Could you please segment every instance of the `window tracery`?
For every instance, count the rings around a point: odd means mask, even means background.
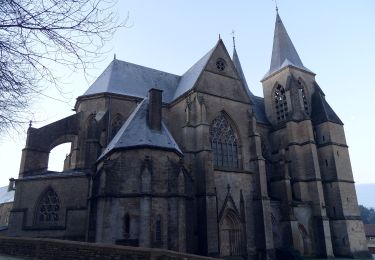
[[[59,221],[60,203],[59,197],[58,197],[56,193],[53,189],[49,189],[42,195],[41,199],[37,208],[37,222],[43,224],[55,224]]]
[[[277,121],[283,121],[287,118],[288,114],[288,107],[285,90],[281,85],[278,85],[275,90],[274,93],[275,107],[276,109]]]
[[[221,72],[225,70],[226,66],[226,62],[221,58],[219,58],[216,62],[216,67],[220,72],[221,70]]]
[[[213,120],[210,129],[210,135],[211,147],[213,152],[214,158],[214,165],[219,166],[233,168],[238,168],[238,143],[233,130],[231,126],[228,121],[223,114],[221,114]]]

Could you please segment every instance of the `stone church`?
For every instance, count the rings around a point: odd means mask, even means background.
[[[369,257],[362,221],[360,217],[343,123],[326,100],[324,92],[315,80],[315,74],[303,64],[280,18],[277,13],[270,69],[262,80],[264,98],[255,96],[248,87],[235,46],[232,58],[221,40],[205,55],[181,76],[114,59],[85,93],[76,99],[75,114],[40,128],[29,127],[25,148],[23,149],[19,176],[12,184],[15,190],[14,204],[10,214],[8,232],[9,236],[45,237],[145,247],[155,247],[216,257],[252,259],[273,259],[277,250],[283,248],[294,248],[304,256],[327,257],[337,256],[354,257]],[[71,152],[65,159],[63,172],[47,171],[50,150],[63,143],[71,143]]]

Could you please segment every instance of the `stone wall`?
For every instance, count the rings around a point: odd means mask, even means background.
[[[6,203],[0,204],[0,227],[7,226],[8,226],[8,222],[10,211],[11,210],[13,206],[13,202],[10,202]]]
[[[158,249],[140,248],[92,243],[78,242],[60,240],[46,239],[18,238],[0,237],[0,254],[31,258],[36,259],[46,259],[50,260],[55,259],[63,259],[67,260],[72,259],[99,259],[103,260],[108,259],[169,259],[200,260],[212,260],[215,258],[211,258],[188,254],[180,253],[168,250]]]

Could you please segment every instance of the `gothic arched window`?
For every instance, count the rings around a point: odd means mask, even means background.
[[[87,138],[89,139],[93,139],[97,138],[98,127],[97,126],[97,122],[95,118],[95,115],[91,115],[88,120],[87,125]]]
[[[41,197],[41,198],[38,205],[36,215],[37,213],[37,222],[41,224],[56,224],[59,220],[60,205],[60,201],[55,191],[51,188],[49,188],[49,189],[45,191]]]
[[[309,109],[307,99],[303,85],[301,81],[302,80],[298,80],[298,84],[300,85],[300,89],[299,89],[303,104],[304,109],[307,115],[308,113],[309,115]]]
[[[288,114],[288,106],[286,97],[285,90],[281,85],[279,85],[275,88],[274,95],[275,104],[277,119],[277,121],[283,121],[287,118]]]
[[[119,114],[115,114],[117,115],[113,118],[111,126],[111,138],[112,138],[116,135],[118,131],[121,127],[123,122],[123,119],[121,115]]]
[[[238,143],[233,130],[231,126],[228,121],[223,114],[221,114],[213,120],[210,129],[210,135],[211,147],[213,152],[214,160],[214,165],[217,166],[227,167],[234,168],[238,168]]]

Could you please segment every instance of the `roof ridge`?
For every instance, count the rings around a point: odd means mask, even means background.
[[[116,59],[116,61],[129,64],[133,66],[136,66],[144,69],[151,70],[156,72],[160,72],[172,75],[177,77],[181,77],[181,76],[176,74],[164,71],[149,67],[146,67],[146,66],[134,63],[122,60],[120,60]]]
[[[173,97],[174,100],[181,96],[189,90],[194,88],[197,82],[201,76],[204,70],[214,51],[222,41],[220,38],[219,40],[213,48],[212,48],[203,56],[188,69],[180,78]],[[199,70],[195,72],[194,70]]]

